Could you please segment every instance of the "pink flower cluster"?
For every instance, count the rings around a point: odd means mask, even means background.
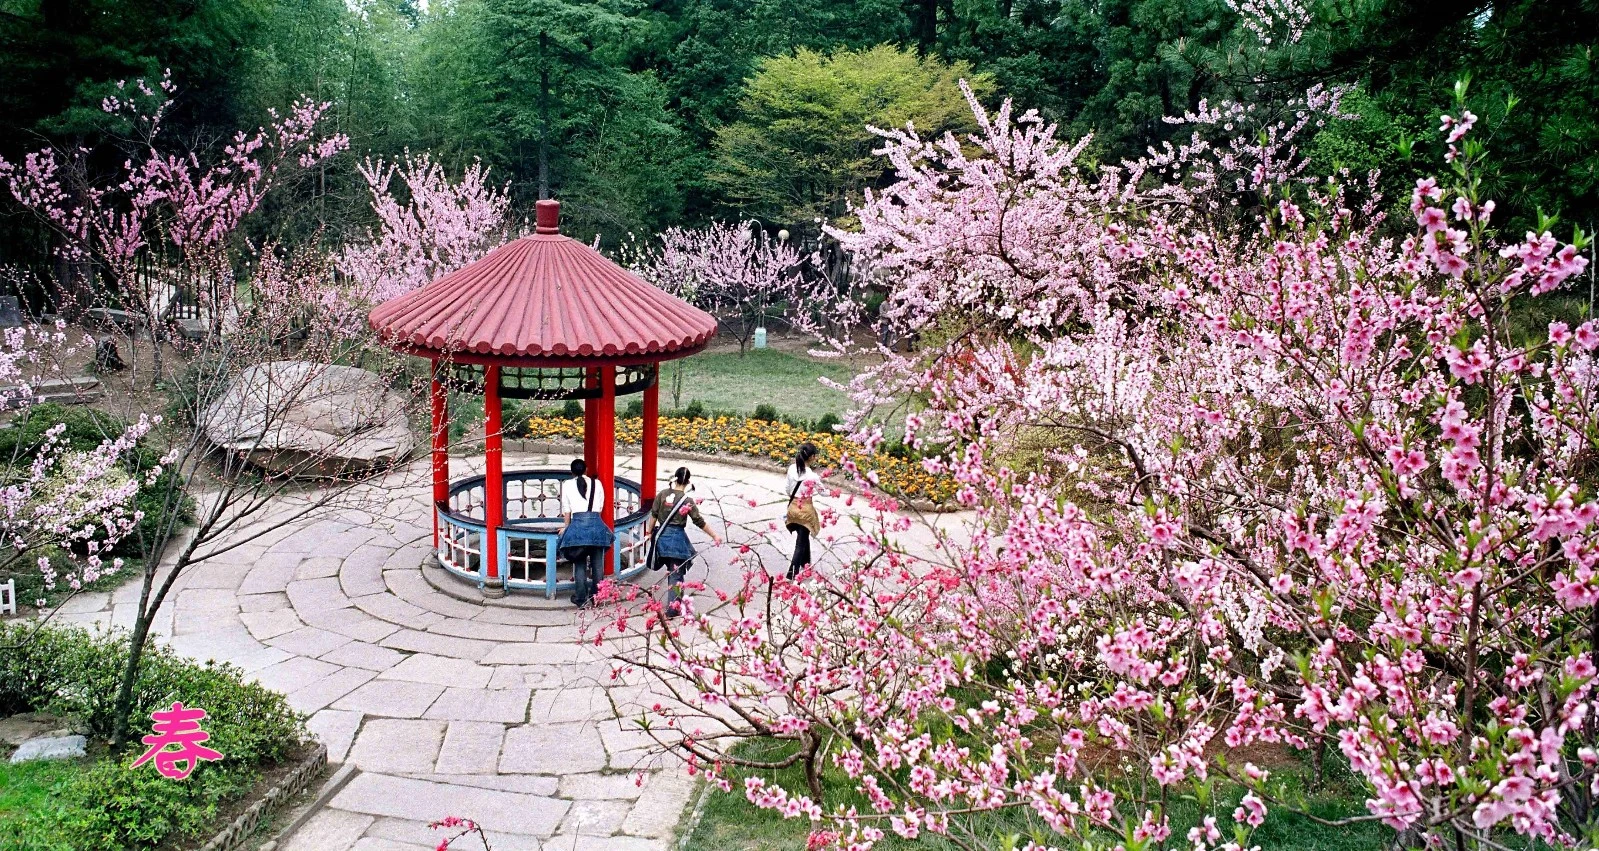
[[[726,745],[754,735],[788,739],[812,780],[804,791],[748,781],[749,801],[813,824],[812,847],[867,849],[885,835],[947,834],[966,847],[1001,847],[984,814],[1024,809],[1061,839],[1023,847],[1245,848],[1273,809],[1296,806],[1243,751],[1335,748],[1366,789],[1366,815],[1429,846],[1503,847],[1511,835],[1576,849],[1593,834],[1599,781],[1594,649],[1599,640],[1599,510],[1592,471],[1599,452],[1599,324],[1550,325],[1546,340],[1520,341],[1509,330],[1510,299],[1559,289],[1585,268],[1579,249],[1541,233],[1502,247],[1488,228],[1492,202],[1477,196],[1477,145],[1450,159],[1450,179],[1420,182],[1412,199],[1417,231],[1402,241],[1385,235],[1370,182],[1300,182],[1292,157],[1243,125],[1239,145],[1192,145],[1087,183],[1074,170],[1080,147],[1061,144],[1034,117],[1012,122],[1008,105],[993,117],[976,108],[982,132],[966,143],[893,134],[886,149],[901,181],[865,204],[861,234],[841,234],[893,287],[884,315],[910,328],[939,327],[948,341],[914,358],[894,356],[855,388],[862,403],[916,398],[905,440],[941,452],[929,463],[957,479],[977,519],[966,535],[929,531],[935,545],[910,551],[899,537],[913,522],[877,500],[846,568],[774,581],[754,561],[740,590],[720,594],[714,611],[669,623],[620,615],[613,628],[643,632],[642,649],[619,653],[619,673],[647,675],[671,693],[640,722],[726,790],[740,756]],[[1211,809],[1186,833],[1171,824],[1165,802],[1172,789],[1197,794]],[[832,806],[814,771],[830,763],[848,777],[867,806]],[[1154,181],[1178,161],[1213,178],[1198,185]],[[1212,200],[1260,188],[1258,218]],[[1445,125],[1457,144],[1472,126],[1464,113]],[[1214,120],[1248,122],[1246,109]]]

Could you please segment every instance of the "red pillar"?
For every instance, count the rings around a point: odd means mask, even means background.
[[[597,406],[599,404],[597,399],[590,398],[584,401],[584,425],[583,456],[589,475],[597,475],[597,460],[595,455],[599,442],[597,431],[600,424]],[[598,389],[600,368],[595,368],[589,371],[588,380],[592,389]]]
[[[431,415],[431,456],[434,512],[433,517],[433,542],[436,550],[439,543],[438,508],[446,504],[449,497],[449,469],[447,448],[448,432],[448,411],[445,385],[441,377],[443,367],[435,359],[432,363],[432,379],[430,385]]]
[[[599,479],[605,499],[602,516],[607,525],[614,527],[615,515],[614,459],[615,455],[615,368],[606,364],[598,369],[601,394],[600,398],[590,401],[595,409],[594,444],[592,450],[586,444],[585,451],[594,453],[589,472]],[[612,553],[608,550],[606,556],[606,576],[613,575],[614,569]]]
[[[659,404],[659,386],[658,377],[644,390],[641,439],[642,453],[641,478],[641,499],[647,505],[655,498],[658,476],[657,467]]]
[[[485,512],[486,529],[483,548],[484,552],[485,576],[492,581],[499,578],[497,533],[503,522],[504,500],[502,442],[502,415],[499,385],[499,366],[486,366],[485,372],[486,451]],[[490,586],[501,587],[498,582],[489,582]]]

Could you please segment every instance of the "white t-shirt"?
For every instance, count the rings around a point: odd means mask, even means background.
[[[796,486],[803,482],[815,482],[820,483],[821,479],[814,467],[808,466],[803,474],[799,473],[796,465],[792,464],[787,468],[785,498],[795,494]],[[814,496],[820,484],[807,487],[801,487],[797,498],[803,498],[807,496]]]
[[[598,480],[592,477],[587,477],[587,484],[590,494],[585,496],[579,492],[577,479],[568,479],[562,483],[562,514],[575,514],[589,511],[602,512],[605,502],[604,488]],[[592,509],[590,505],[590,496],[592,496]]]

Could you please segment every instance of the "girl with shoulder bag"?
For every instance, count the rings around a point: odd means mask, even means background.
[[[562,502],[563,524],[557,542],[557,554],[573,563],[575,588],[572,599],[573,604],[583,608],[591,605],[598,593],[598,586],[604,573],[602,556],[614,545],[614,533],[602,517],[606,496],[598,479],[586,474],[586,463],[580,459],[571,463],[573,477],[562,484]]]
[[[723,541],[706,523],[694,499],[689,496],[691,474],[688,468],[680,467],[675,471],[670,487],[657,494],[646,522],[645,534],[650,537],[651,567],[656,570],[668,569],[665,618],[676,618],[680,613],[681,586],[696,552],[686,534],[687,521],[691,520],[719,546]]]
[[[813,443],[806,442],[801,444],[796,453],[794,462],[788,469],[786,477],[788,503],[785,521],[786,528],[795,535],[795,548],[786,577],[793,579],[812,564],[810,538],[820,533],[819,516],[813,501],[813,493],[820,484],[822,478],[812,463],[819,450]]]

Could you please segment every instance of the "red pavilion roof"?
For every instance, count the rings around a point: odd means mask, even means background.
[[[511,358],[599,358],[658,355],[665,359],[697,351],[717,333],[714,317],[634,276],[587,245],[558,234],[558,202],[539,201],[536,234],[509,242],[477,261],[374,308],[369,319],[371,327],[395,347]]]

